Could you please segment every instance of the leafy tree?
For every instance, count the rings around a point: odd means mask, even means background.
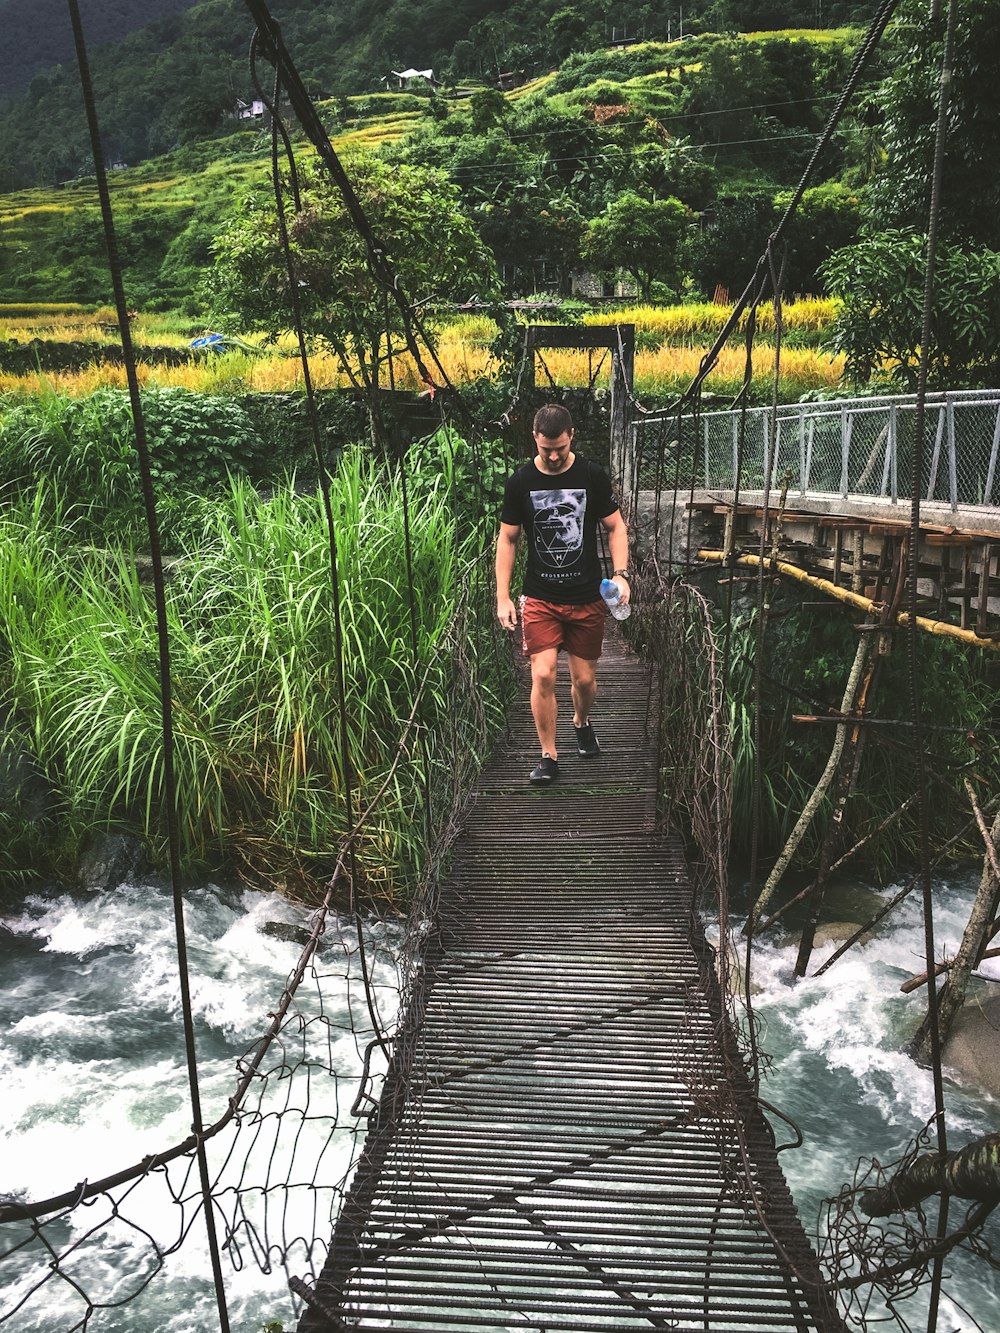
[[[637,192],[648,193],[651,198],[674,196],[693,209],[704,209],[712,199],[715,189],[715,173],[696,146],[686,139],[672,137],[664,141],[658,138],[643,142],[632,150],[627,167]]]
[[[467,39],[460,39],[453,47],[450,65],[452,71],[457,77],[479,71],[478,53],[475,44]]]
[[[683,238],[691,217],[689,210],[677,199],[644,200],[633,192],[626,192],[610,204],[603,213],[588,223],[581,248],[582,258],[600,272],[613,273],[622,270],[635,279],[641,299],[648,300],[655,281],[677,288],[681,279],[680,254]]]
[[[181,102],[177,110],[177,127],[182,143],[210,135],[219,125],[225,112],[230,109],[233,102],[232,96],[211,87],[200,86],[194,88]]]
[[[549,20],[548,27],[552,55],[557,58],[562,58],[576,47],[587,28],[587,21],[575,7],[567,6],[556,11]]]
[[[839,139],[845,165],[841,180],[849,186],[867,186],[874,180],[886,162],[886,156],[882,133],[882,113],[874,99],[869,99],[856,110],[853,116],[846,117],[839,131]]]
[[[735,295],[741,291],[749,279],[774,227],[774,209],[772,197],[768,191],[746,189],[737,194],[721,194],[712,209],[703,216],[701,230],[690,238],[688,262],[695,285],[709,298],[719,284]]]
[[[379,395],[384,382],[387,328],[399,351],[402,322],[397,306],[370,271],[365,242],[353,224],[338,189],[327,174],[315,168],[302,174],[302,209],[286,218],[306,331],[334,352],[352,383],[364,394],[376,435],[380,434]],[[490,297],[495,287],[495,266],[465,213],[458,207],[456,191],[440,177],[410,166],[391,166],[369,154],[353,160],[350,172],[356,194],[410,301],[418,308],[475,293]],[[264,331],[273,339],[290,326],[293,310],[274,199],[251,196],[214,245],[217,262],[206,282],[213,305],[250,329]]]
[[[861,194],[836,181],[806,190],[786,233],[788,256],[785,277],[785,293],[815,293],[822,285],[820,270],[833,251],[850,245],[856,238],[861,222]],[[791,196],[779,193],[774,200],[774,225],[784,212]]]
[[[832,330],[833,348],[846,354],[848,378],[859,384],[881,376],[913,389],[919,360],[925,268],[926,237],[913,231],[892,230],[876,234],[833,254],[821,270],[830,292],[844,303]],[[1000,322],[1000,253],[987,250],[971,250],[945,243],[939,246],[928,381],[935,388],[1000,387],[1000,353],[995,332]]]
[[[525,268],[533,272],[543,266],[555,270],[559,292],[569,294],[571,272],[580,267],[580,249],[585,226],[585,219],[570,191],[563,188],[549,188],[546,182],[529,177],[519,189],[505,191],[475,208],[474,216],[484,241],[492,250],[498,263],[508,270],[508,288],[515,292],[525,288]]]
[[[496,126],[502,125],[508,113],[508,103],[502,92],[497,89],[486,89],[472,96],[470,103],[472,127],[474,133],[483,134]]]
[[[1000,125],[1000,9],[994,0],[958,0],[954,65],[950,91],[945,169],[940,205],[942,233],[952,238],[1000,250],[1000,176],[996,169],[997,130]],[[877,99],[882,111],[885,158],[871,194],[871,222],[883,229],[926,225],[946,5],[941,5],[938,17],[932,17],[924,0],[906,0],[899,15],[892,72],[882,85]]]

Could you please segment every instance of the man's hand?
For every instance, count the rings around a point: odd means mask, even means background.
[[[515,629],[517,624],[517,614],[515,605],[511,597],[503,599],[498,597],[496,611],[499,622],[503,628],[511,631]]]
[[[630,586],[627,580],[622,576],[615,576],[614,581],[617,585],[619,590],[619,600],[622,605],[627,605],[630,600]]]

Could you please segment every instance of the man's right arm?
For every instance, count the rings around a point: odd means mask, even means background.
[[[496,551],[496,611],[499,622],[505,629],[514,630],[517,622],[516,609],[510,594],[510,587],[521,530],[520,525],[510,524],[501,522]]]

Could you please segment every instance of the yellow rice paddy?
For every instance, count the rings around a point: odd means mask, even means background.
[[[634,323],[648,345],[636,354],[635,381],[637,395],[653,403],[674,394],[694,377],[708,347],[729,316],[730,307],[706,304],[668,307],[636,307],[585,315],[585,325],[613,322]],[[295,352],[295,339],[289,334],[259,353],[240,351],[201,355],[178,367],[147,361],[139,364],[140,383],[158,386],[179,386],[202,392],[292,391],[302,387],[302,371]],[[34,339],[94,345],[95,353],[119,342],[114,309],[108,307],[87,311],[80,307],[46,305],[33,308],[24,304],[0,309],[0,338],[26,343]],[[487,316],[472,314],[451,319],[438,334],[438,354],[449,380],[457,385],[499,376],[501,368],[489,351],[497,326]],[[124,368],[95,361],[79,370],[14,373],[0,370],[0,392],[27,394],[53,390],[79,397],[103,386],[125,386]],[[608,385],[610,362],[598,352],[554,350],[543,352],[536,368],[536,382],[544,386],[550,376],[560,386]],[[843,372],[843,360],[815,348],[784,348],[781,358],[782,378],[797,392],[836,386]],[[139,314],[130,324],[136,347],[183,347],[206,329],[169,316]],[[709,392],[734,393],[742,381],[745,355],[741,342],[724,349],[705,386]],[[783,313],[787,328],[822,330],[835,312],[833,302],[816,300],[790,304]],[[311,375],[319,388],[348,387],[349,380],[334,356],[320,349],[311,358]],[[754,376],[760,381],[773,377],[774,347],[760,341],[754,352]],[[417,391],[424,390],[410,357],[400,354],[395,365],[397,385]],[[765,337],[773,328],[773,314],[767,307],[760,312],[759,328]]]

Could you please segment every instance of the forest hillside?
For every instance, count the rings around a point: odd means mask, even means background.
[[[360,94],[397,86],[391,71],[430,68],[441,89],[466,81],[496,83],[502,74],[521,80],[553,68],[570,55],[595,51],[623,40],[667,40],[686,35],[818,26],[819,5],[805,16],[792,0],[691,0],[683,6],[683,23],[672,6],[616,4],[601,0],[391,0],[274,0],[271,8],[301,74],[313,95]],[[82,0],[81,6],[102,115],[107,159],[132,165],[223,128],[239,101],[255,94],[247,70],[247,50],[253,26],[243,0],[159,0],[152,20],[141,0]],[[63,0],[0,0],[6,41],[0,59],[0,191],[60,182],[86,172],[88,155],[67,10]],[[875,7],[870,0],[823,5],[822,24],[866,23]]]

